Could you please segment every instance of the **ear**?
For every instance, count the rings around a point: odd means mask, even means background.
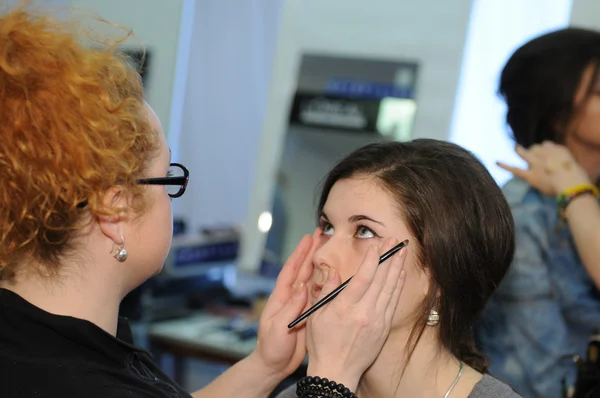
[[[103,234],[112,241],[115,245],[119,245],[123,244],[124,236],[124,224],[128,219],[128,202],[124,190],[120,187],[116,186],[109,189],[104,196],[102,201],[103,207],[108,213],[114,213],[111,215],[98,215],[98,223]]]
[[[441,288],[432,282],[430,282],[431,284],[424,291],[424,297],[430,299],[432,305],[436,306],[439,302],[441,295]],[[433,294],[432,296],[432,292],[434,292]]]
[[[427,288],[425,289],[424,290],[424,296],[427,297],[431,297],[436,300],[437,301],[440,299],[441,295],[441,291],[439,288],[435,288],[435,294],[433,296],[430,296],[431,292],[431,288]]]

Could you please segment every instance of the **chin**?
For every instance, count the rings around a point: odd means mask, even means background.
[[[156,266],[152,268],[153,272],[152,270],[151,274],[148,279],[157,275],[161,273],[164,267],[165,261],[162,261]]]
[[[148,280],[157,275],[160,274],[163,268],[164,262],[158,262],[154,261],[149,261],[142,263],[144,264],[137,269],[136,275],[134,275],[133,283],[136,285],[132,288],[136,288],[138,287]]]

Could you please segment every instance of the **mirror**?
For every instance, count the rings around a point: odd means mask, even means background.
[[[416,109],[415,92],[418,70],[418,66],[415,62],[304,54],[301,61],[279,167],[273,192],[271,212],[267,214],[263,231],[268,229],[263,267],[271,265],[274,269],[269,274],[276,274],[285,260],[292,252],[303,235],[314,230],[316,223],[316,210],[320,185],[327,172],[344,156],[356,149],[371,142],[383,140],[405,141],[411,138]]]

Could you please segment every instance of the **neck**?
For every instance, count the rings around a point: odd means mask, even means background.
[[[573,156],[581,166],[585,170],[592,181],[597,182],[600,177],[600,148],[583,141],[575,134],[568,134],[565,140],[565,144]]]
[[[407,352],[406,348],[409,332],[392,331],[378,358],[363,376],[359,385],[357,395],[361,397],[371,398],[380,397],[443,397],[456,379],[460,366],[460,362],[436,342],[436,338],[432,330],[426,329],[407,364],[406,359]]]
[[[18,271],[14,277],[9,280],[0,280],[0,287],[5,288],[14,292],[33,305],[51,314],[73,317],[89,321],[112,335],[116,335],[119,306],[122,296],[119,292],[117,279],[98,271],[109,269],[109,264],[104,267],[85,262],[87,264],[61,264],[60,269],[60,275],[49,279],[40,276],[31,265],[20,267],[23,271]]]

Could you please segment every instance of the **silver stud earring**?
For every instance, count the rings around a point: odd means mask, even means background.
[[[123,262],[127,259],[128,253],[126,249],[124,248],[125,242],[125,241],[124,237],[120,237],[122,238],[122,242],[115,250],[115,245],[113,242],[113,246],[111,250],[113,257],[115,257],[119,262]]]
[[[439,316],[438,312],[432,309],[428,317],[427,324],[429,326],[434,326],[438,324],[439,322]]]

